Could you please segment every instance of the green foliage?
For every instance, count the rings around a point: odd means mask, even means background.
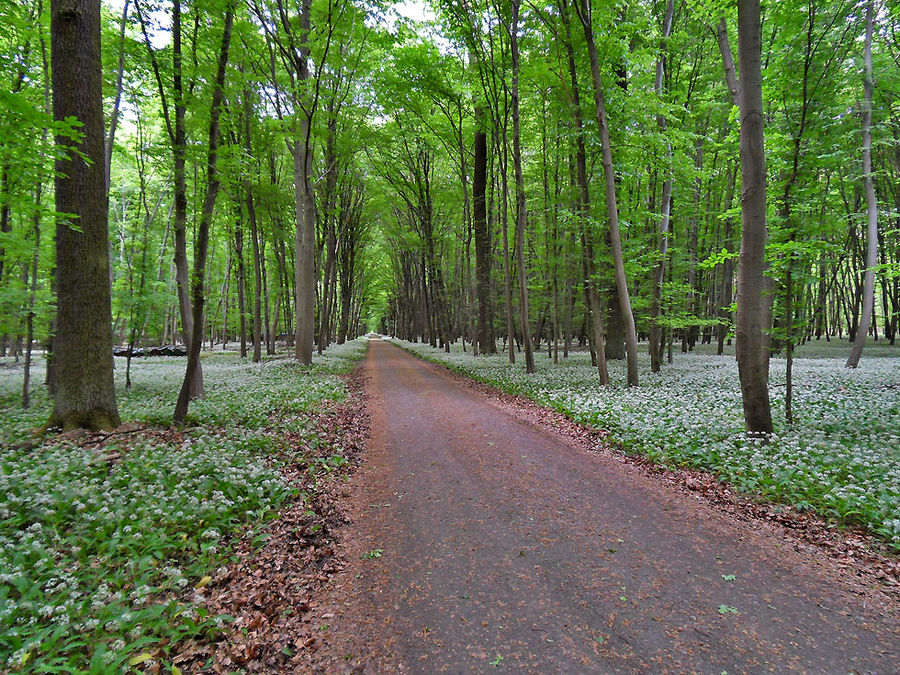
[[[208,399],[194,408],[196,426],[182,437],[171,431],[111,441],[94,451],[69,442],[48,443],[34,450],[4,446],[0,453],[0,644],[2,667],[24,672],[62,671],[125,672],[146,664],[145,653],[163,654],[183,639],[213,635],[229,621],[228,616],[212,616],[189,598],[188,589],[205,587],[229,553],[234,537],[273,518],[281,504],[298,496],[277,471],[280,454],[292,451],[282,441],[286,430],[316,438],[304,425],[302,413],[323,400],[343,397],[345,384],[334,375],[346,371],[363,353],[362,343],[349,343],[303,371],[284,359],[256,365],[241,364],[232,356],[205,359]],[[125,418],[150,420],[163,412],[167,423],[183,359],[162,359],[134,363],[135,387],[124,396],[119,372],[120,410]],[[4,415],[6,439],[16,440],[35,417],[26,412]],[[5,404],[14,400],[16,370],[5,367],[0,385]],[[347,461],[336,453],[323,462],[329,471]],[[46,399],[38,399],[39,419],[48,415]],[[320,463],[309,461],[310,473],[318,473]]]

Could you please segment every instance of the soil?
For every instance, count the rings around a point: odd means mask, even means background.
[[[890,673],[900,671],[900,603],[891,594],[890,557],[882,557],[878,573],[868,574],[845,562],[847,546],[825,552],[761,513],[744,513],[741,498],[725,499],[701,477],[685,474],[680,483],[608,449],[596,450],[603,437],[555,427],[525,406],[495,397],[384,342],[372,340],[364,371],[372,432],[363,464],[341,491],[343,525],[337,531],[345,567],[334,570],[302,619],[308,631],[317,631],[315,657],[293,662],[296,671],[433,673],[508,672],[823,672]]]

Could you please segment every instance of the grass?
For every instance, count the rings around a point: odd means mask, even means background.
[[[233,536],[271,520],[280,505],[299,494],[281,478],[277,465],[291,454],[283,439],[284,432],[304,432],[304,412],[322,401],[342,399],[346,387],[338,375],[349,370],[363,354],[364,341],[330,349],[305,370],[286,357],[252,364],[232,353],[208,355],[203,360],[207,397],[191,404],[191,428],[181,435],[173,431],[129,437],[127,450],[113,438],[103,446],[101,455],[123,450],[121,461],[97,461],[97,453],[70,443],[49,442],[31,451],[9,447],[47,419],[51,406],[41,386],[35,390],[35,404],[26,412],[19,407],[20,370],[6,360],[0,369],[0,443],[0,660],[0,671],[43,672],[132,672],[152,666],[149,653],[161,654],[177,641],[217,631],[229,618],[209,615],[185,599],[185,590],[203,583],[226,559]],[[133,389],[124,391],[123,360],[117,360],[117,395],[123,420],[168,426],[185,362],[177,358],[154,358],[132,362]],[[43,375],[39,366],[34,381],[40,382]]]
[[[664,465],[708,470],[743,491],[812,511],[841,524],[862,524],[900,553],[900,348],[867,349],[857,370],[845,369],[848,343],[835,341],[801,347],[794,368],[794,425],[784,423],[785,360],[774,357],[771,365],[770,392],[777,430],[768,442],[748,439],[744,432],[737,368],[732,356],[676,352],[673,365],[665,365],[660,374],[651,374],[645,348],[641,354],[639,389],[625,387],[624,362],[610,362],[612,386],[601,388],[588,354],[578,351],[555,367],[545,354],[536,358],[537,374],[527,375],[521,362],[510,366],[506,354],[474,357],[455,346],[449,355],[421,344],[397,342],[412,352],[512,394],[523,395],[582,424],[608,430],[627,453],[640,454]]]

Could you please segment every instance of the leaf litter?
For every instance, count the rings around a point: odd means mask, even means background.
[[[235,544],[232,561],[219,569],[207,585],[192,595],[212,614],[233,617],[223,633],[206,642],[190,640],[172,650],[172,663],[185,672],[224,673],[239,670],[250,673],[293,672],[322,672],[335,658],[328,647],[328,627],[318,620],[329,616],[314,612],[324,589],[347,563],[336,530],[349,521],[343,503],[342,484],[361,461],[368,431],[368,417],[363,393],[364,379],[358,370],[348,380],[348,396],[343,402],[325,404],[310,412],[303,426],[312,430],[318,442],[309,443],[309,433],[287,438],[294,448],[302,447],[304,460],[290,462],[280,468],[285,480],[306,495],[283,509],[261,537],[246,536]],[[311,483],[308,466],[325,465],[337,452],[346,459],[320,479]]]

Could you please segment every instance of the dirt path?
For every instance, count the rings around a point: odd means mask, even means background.
[[[900,672],[900,614],[896,603],[855,583],[826,560],[819,560],[777,537],[776,528],[734,522],[710,507],[654,480],[615,458],[584,452],[569,441],[494,407],[480,394],[389,344],[373,340],[367,362],[373,434],[369,458],[352,483],[354,524],[347,531],[350,563],[333,587],[334,602],[324,619],[347,669],[369,672],[706,672]]]

